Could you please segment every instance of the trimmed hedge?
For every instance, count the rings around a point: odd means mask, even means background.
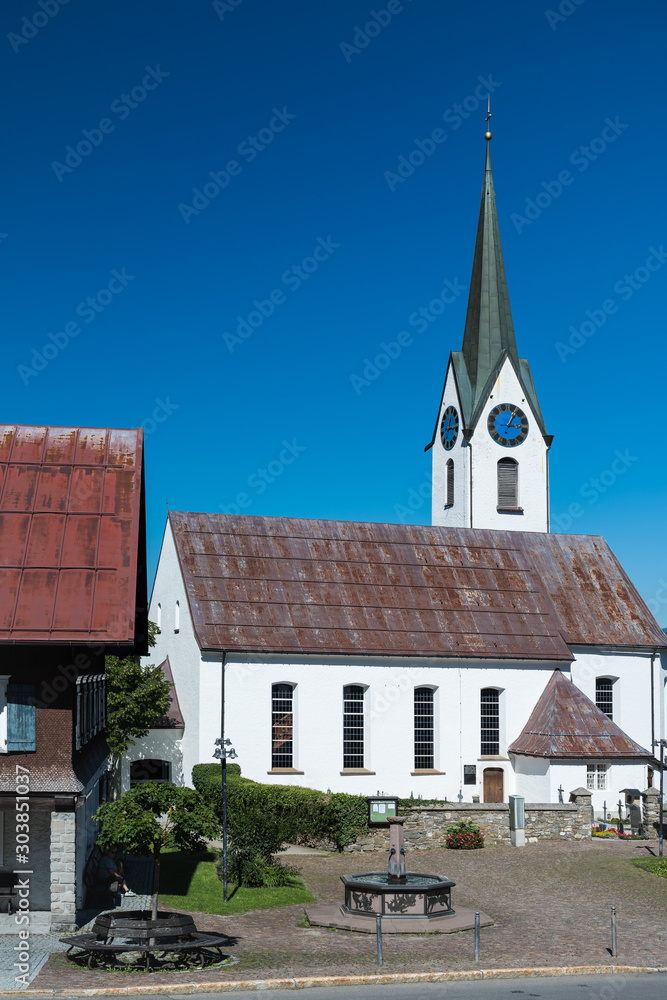
[[[261,784],[241,776],[239,765],[227,764],[227,777],[228,818],[230,827],[234,828],[234,816],[257,810],[264,815],[270,815],[273,821],[280,821],[285,830],[285,838],[294,841],[301,837],[326,838],[334,842],[339,850],[356,840],[358,835],[367,830],[368,807],[365,797],[341,793],[325,794],[316,790],[293,785]],[[192,770],[192,780],[195,788],[222,813],[222,784],[220,764],[198,764]]]

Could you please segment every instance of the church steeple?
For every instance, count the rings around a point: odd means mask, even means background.
[[[464,333],[462,351],[471,387],[473,412],[490,375],[497,365],[503,353],[508,353],[518,371],[519,365],[497,216],[490,155],[490,139],[487,139],[486,162]]]
[[[486,160],[462,348],[451,353],[433,437],[426,450],[432,449],[433,475],[432,498],[432,523],[436,525],[528,531],[548,531],[548,452],[553,438],[547,435],[528,361],[518,356],[502,250],[491,165],[490,147],[491,133],[486,131]]]

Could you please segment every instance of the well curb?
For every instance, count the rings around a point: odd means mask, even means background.
[[[47,989],[25,989],[0,992],[0,996],[56,996],[69,997],[176,994],[270,990],[275,989],[298,989],[369,984],[382,985],[393,983],[409,983],[477,980],[495,978],[515,978],[652,973],[667,973],[667,967],[654,967],[619,965],[600,965],[596,966],[564,966],[529,968],[510,968],[423,973],[374,974],[365,976],[293,977],[281,979],[228,981],[137,986],[61,990]]]

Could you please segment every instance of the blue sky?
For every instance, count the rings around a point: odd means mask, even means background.
[[[430,440],[449,352],[461,344],[485,153],[483,94],[492,89],[494,180],[519,353],[529,358],[552,444],[551,503],[555,527],[605,536],[663,625],[667,623],[667,542],[663,527],[666,486],[664,424],[666,230],[663,187],[665,6],[656,0],[631,5],[610,0],[453,4],[431,0],[327,0],[182,2],[6,0],[0,9],[0,80],[4,101],[0,251],[6,359],[1,376],[5,422],[145,427],[150,571],[154,570],[167,509],[234,510],[255,514],[429,523],[430,503],[415,500],[431,469],[423,446]],[[417,327],[408,317],[440,294],[445,280],[459,291],[441,315]],[[364,376],[365,365],[406,330],[400,354],[374,378]]]

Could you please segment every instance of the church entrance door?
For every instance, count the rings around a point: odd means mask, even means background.
[[[483,774],[483,790],[485,803],[501,803],[504,801],[503,768],[485,768]]]

